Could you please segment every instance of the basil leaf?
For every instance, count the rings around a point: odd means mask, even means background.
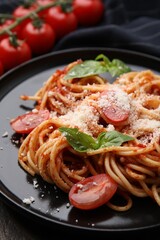
[[[59,130],[62,134],[63,133],[66,138],[68,142],[76,151],[81,152],[85,152],[89,149],[94,149],[96,144],[95,140],[89,135],[79,131],[77,128],[72,128],[60,127]]]
[[[107,147],[114,146],[119,146],[123,144],[125,142],[132,140],[134,140],[134,138],[127,135],[125,135],[117,131],[106,132],[102,132],[98,137],[96,140],[91,136],[85,133],[81,132],[76,128],[70,128],[62,127],[58,129],[62,132],[66,138],[68,142],[76,151],[81,152],[86,152],[89,150],[94,150]]]
[[[118,59],[113,59],[111,62],[108,57],[107,58],[104,54],[100,54],[94,59],[96,60],[86,60],[72,67],[65,76],[64,79],[67,80],[69,79],[80,78],[95,75],[101,74],[107,72],[109,72],[110,73],[112,77],[122,75],[120,74],[125,73],[131,71],[131,70],[125,63]]]
[[[125,142],[132,140],[134,140],[134,138],[127,135],[125,135],[117,131],[112,131],[108,132],[102,132],[98,137],[96,143],[97,141],[98,147],[98,148],[102,148],[112,146],[119,146],[123,144]]]
[[[89,76],[103,73],[107,71],[107,69],[105,65],[104,65],[100,62],[93,60],[87,60],[82,63],[76,65],[68,71],[67,75],[63,78],[66,80],[73,78],[80,78]]]
[[[103,54],[99,54],[95,59],[96,61],[101,60],[103,60],[104,61],[106,65],[110,63],[110,61],[108,57],[107,57]]]
[[[115,59],[109,64],[108,69],[108,70],[112,77],[121,75],[121,74],[131,71],[131,70],[125,63],[120,60],[116,59]]]

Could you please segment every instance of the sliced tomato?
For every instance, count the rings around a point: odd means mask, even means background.
[[[100,100],[99,100],[102,118],[108,123],[110,123],[114,125],[118,125],[126,121],[129,116],[130,110],[129,100],[127,94],[121,90],[116,90],[110,89],[112,90],[105,90],[105,91],[101,93]]]
[[[10,123],[13,130],[18,133],[25,134],[29,133],[36,127],[41,123],[46,120],[49,119],[50,115],[50,112],[47,110],[41,110],[37,111],[32,111],[28,113],[22,115],[12,120],[11,121]]]
[[[85,210],[88,210],[97,208],[108,202],[116,192],[118,185],[108,174],[103,173],[97,175],[86,178],[77,183],[73,185],[69,193],[69,200],[72,205],[77,208]]]

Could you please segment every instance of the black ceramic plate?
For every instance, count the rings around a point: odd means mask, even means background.
[[[99,48],[91,48],[87,49],[76,49],[61,51],[45,55],[41,57],[32,60],[9,72],[2,77],[0,81],[0,162],[1,192],[1,198],[8,204],[23,214],[42,223],[45,223],[73,230],[77,229],[89,232],[119,232],[144,230],[146,229],[160,227],[160,208],[150,199],[134,199],[134,205],[129,211],[120,213],[113,211],[105,206],[92,211],[82,211],[68,206],[68,199],[67,195],[52,185],[47,184],[39,177],[32,177],[28,174],[18,165],[17,156],[18,148],[12,142],[13,132],[10,127],[9,120],[25,112],[27,108],[33,107],[33,102],[25,102],[20,100],[19,96],[22,94],[34,94],[57,68],[61,68],[65,65],[80,58],[85,59],[94,59],[98,54],[103,53],[111,59],[118,58],[124,61],[134,70],[150,69],[159,74],[160,59],[150,56],[133,52],[113,49]],[[23,204],[23,199],[34,196],[35,202],[30,205]],[[7,132],[8,136],[3,136]],[[33,184],[37,182],[37,187]]]

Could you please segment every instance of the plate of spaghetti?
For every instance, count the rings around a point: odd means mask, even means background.
[[[55,226],[77,230],[83,230],[95,232],[112,232],[135,231],[160,227],[160,74],[159,70],[160,59],[147,55],[125,50],[101,48],[84,48],[59,51],[36,58],[6,73],[0,80],[1,112],[1,167],[2,199],[21,212],[39,221],[43,221]]]

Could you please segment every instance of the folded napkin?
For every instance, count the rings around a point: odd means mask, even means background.
[[[137,51],[149,54],[160,57],[160,1],[158,0],[118,0],[104,0],[105,8],[105,13],[102,22],[96,26],[88,28],[82,28],[68,35],[58,42],[54,49],[57,50],[76,47],[106,47],[126,49]]]
[[[103,47],[116,48],[127,49],[149,54],[160,57],[160,0],[103,0],[105,7],[105,12],[102,21],[98,25],[91,27],[80,27],[75,31],[67,35],[57,42],[54,47],[53,51],[72,48],[79,47]],[[19,2],[18,0],[0,0],[0,12],[11,11]]]

